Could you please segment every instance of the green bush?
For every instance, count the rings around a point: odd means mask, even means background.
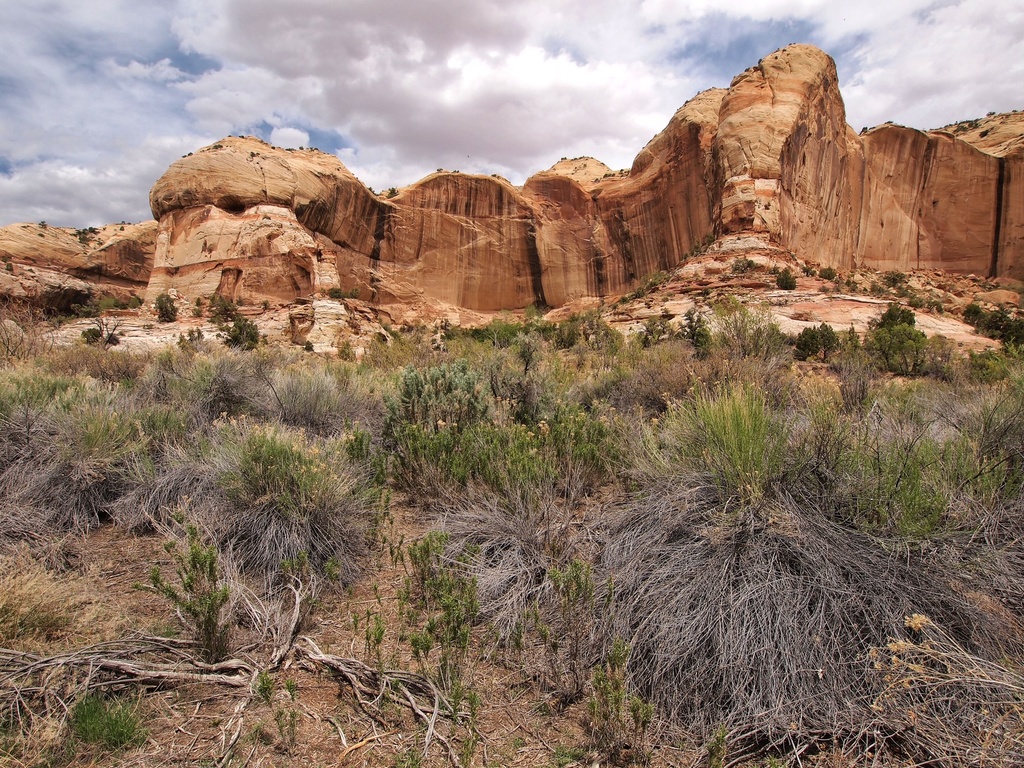
[[[218,553],[215,547],[206,547],[201,543],[198,531],[194,525],[188,525],[187,530],[187,550],[183,553],[171,542],[167,548],[175,561],[178,587],[164,579],[158,566],[153,567],[150,574],[150,584],[153,590],[167,599],[185,621],[188,630],[199,644],[205,659],[209,662],[217,662],[226,657],[229,650],[229,626],[223,615],[229,596],[229,587],[221,581],[218,566]]]
[[[758,358],[765,360],[785,354],[787,339],[771,316],[767,308],[762,307],[752,310],[744,306],[734,299],[729,299],[715,306],[714,313],[714,344],[734,358]]]
[[[890,326],[881,326],[871,331],[866,338],[865,347],[868,353],[874,356],[885,370],[898,375],[917,375],[923,372],[926,360],[927,340],[926,335],[911,325],[899,324]]]
[[[603,662],[594,669],[591,682],[593,692],[588,704],[590,734],[596,749],[607,755],[613,765],[621,764],[623,755],[628,750],[638,750],[640,754],[638,762],[645,762],[648,757],[646,750],[647,733],[653,720],[654,706],[636,695],[630,695],[627,689],[625,676],[629,654],[629,647],[621,638],[615,637]]]
[[[465,359],[421,370],[409,366],[402,373],[397,397],[386,400],[388,412],[387,428],[392,437],[402,424],[412,424],[433,432],[441,430],[462,430],[484,419],[491,410],[483,383],[478,374],[470,368]]]
[[[820,325],[816,327],[812,326],[802,329],[796,338],[794,345],[794,357],[798,360],[806,360],[822,356],[827,363],[829,357],[840,347],[840,339],[832,327],[824,322]]]
[[[787,432],[784,424],[771,410],[763,394],[749,387],[739,386],[719,393],[700,392],[692,401],[671,411],[665,425],[666,437],[686,467],[708,477],[724,499],[734,499],[748,503],[761,499],[782,476],[786,458]]]
[[[779,289],[788,291],[795,290],[797,286],[797,279],[789,267],[785,267],[776,277],[776,284]]]
[[[260,342],[260,334],[257,326],[249,319],[240,316],[235,318],[231,325],[226,328],[224,342],[227,346],[244,351],[250,351],[256,348]]]
[[[837,272],[834,268],[830,267],[825,267],[819,270],[818,275],[824,280],[831,281],[835,281],[839,276]]]
[[[239,569],[272,581],[279,578],[283,562],[304,558],[315,571],[330,568],[344,584],[349,584],[361,570],[373,516],[374,495],[367,479],[361,479],[362,468],[352,466],[348,456],[349,444],[344,440],[310,442],[302,435],[278,429],[242,424],[225,426],[205,463],[213,470],[211,498],[196,506],[219,549],[230,553]]]
[[[865,350],[878,361],[881,368],[898,375],[918,375],[924,372],[927,348],[927,338],[924,333],[914,327],[916,322],[914,312],[895,303],[890,303],[884,313],[877,319],[871,323],[871,328],[865,340]]]
[[[234,321],[239,318],[238,308],[235,303],[219,294],[213,294],[209,299],[209,316],[212,322],[218,325],[226,325]],[[195,305],[197,309],[201,309],[201,301],[198,297]]]
[[[174,301],[168,293],[160,293],[156,298],[155,303],[155,307],[159,321],[166,323],[175,321],[178,315],[178,311]]]
[[[690,308],[684,315],[684,324],[681,331],[681,336],[691,342],[698,356],[705,357],[709,354],[712,346],[713,336],[709,325],[705,317],[694,308]]]
[[[142,725],[135,701],[112,699],[99,694],[88,694],[76,703],[70,712],[70,723],[72,731],[78,738],[87,743],[99,745],[110,751],[116,751],[142,744],[149,733]]]

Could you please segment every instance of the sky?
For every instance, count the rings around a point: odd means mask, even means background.
[[[563,157],[594,156],[614,168],[629,167],[633,158],[687,100],[708,87],[727,87],[732,77],[780,47],[796,42],[816,44],[836,59],[849,122],[856,129],[889,121],[924,129],[1024,106],[1024,0],[729,0],[284,0],[0,0],[0,226],[25,220],[77,227],[149,219],[148,190],[174,160],[228,135],[254,135],[284,147],[312,146],[334,154],[366,184],[377,190],[408,184],[439,168],[502,175],[517,184]]]

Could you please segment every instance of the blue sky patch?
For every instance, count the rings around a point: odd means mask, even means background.
[[[765,55],[792,43],[816,43],[817,36],[814,24],[803,20],[763,21],[730,18],[723,14],[711,14],[693,24],[701,31],[695,35],[692,30],[685,36],[695,40],[672,51],[669,58],[676,68],[686,70],[692,69],[714,80],[715,85],[726,87],[734,76],[755,65]]]

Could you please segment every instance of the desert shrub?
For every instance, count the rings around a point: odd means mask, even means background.
[[[568,525],[571,515],[549,485],[547,491],[536,495],[499,493],[483,487],[471,487],[445,505],[442,525],[454,552],[472,552],[467,564],[477,583],[480,617],[493,627],[502,644],[521,643],[527,613],[535,606],[550,606],[552,591],[548,574],[549,568],[561,566],[581,542],[581,529]]]
[[[590,735],[596,749],[607,755],[613,764],[621,764],[628,753],[635,751],[640,753],[630,761],[645,762],[649,757],[646,751],[646,739],[654,714],[654,706],[639,697],[629,693],[625,673],[630,650],[628,645],[619,638],[615,638],[602,663],[594,669],[591,682],[592,695],[588,701],[588,707]]]
[[[40,360],[42,367],[55,374],[70,376],[83,375],[112,384],[131,384],[142,375],[149,361],[149,355],[113,350],[104,350],[91,346],[75,346],[56,348]]]
[[[137,389],[140,399],[174,405],[198,424],[207,423],[222,415],[233,416],[259,411],[269,396],[267,380],[262,361],[251,356],[222,351],[207,355],[195,354],[188,351],[169,348],[159,353],[140,379]]]
[[[113,698],[100,694],[90,693],[79,699],[71,710],[69,721],[72,731],[77,738],[84,742],[102,747],[109,751],[117,751],[142,744],[145,740],[148,732],[144,726],[138,712],[138,703],[132,700]]]
[[[504,317],[496,317],[487,325],[474,328],[468,328],[456,327],[449,330],[446,335],[450,338],[456,338],[464,336],[480,342],[485,342],[496,348],[506,348],[511,347],[518,337],[528,331],[527,326],[516,320]]]
[[[968,374],[974,381],[990,384],[1004,379],[1008,374],[1008,362],[1005,355],[995,350],[987,349],[979,352],[972,350],[968,351]]]
[[[839,337],[830,325],[823,323],[818,326],[810,326],[803,329],[797,336],[794,343],[794,357],[799,360],[817,359],[820,355],[827,362],[832,354],[840,347]]]
[[[752,310],[740,304],[733,299],[716,305],[713,318],[714,338],[715,345],[731,356],[743,358],[749,357],[767,359],[785,355],[787,339],[770,315],[769,311],[763,307]]]
[[[783,423],[773,413],[763,394],[749,387],[739,386],[715,393],[700,392],[691,401],[678,405],[665,420],[663,434],[669,448],[684,466],[703,477],[720,493],[723,501],[753,502],[763,497],[782,475],[786,453],[787,432]]]
[[[927,338],[924,333],[907,324],[898,324],[890,326],[880,326],[869,332],[865,341],[865,348],[868,353],[876,358],[883,369],[898,375],[916,375],[923,372],[926,360]]]
[[[831,281],[835,281],[839,276],[837,272],[834,268],[830,267],[825,267],[819,270],[818,275],[824,280]]]
[[[173,322],[177,319],[178,311],[173,299],[168,293],[161,293],[157,296],[154,304],[159,321],[164,323]]]
[[[391,434],[402,424],[416,425],[428,431],[449,430],[457,431],[464,429],[484,419],[491,410],[482,379],[463,359],[423,370],[408,367],[402,372],[397,397],[387,399],[388,416],[387,429]]]
[[[618,455],[612,430],[597,417],[570,406],[561,406],[548,418],[531,427],[520,424],[477,423],[464,429],[440,428],[403,423],[391,432],[396,479],[403,487],[437,497],[473,483],[482,483],[501,493],[509,495],[534,495],[553,485],[570,500],[588,492],[609,477]]]
[[[837,504],[848,501],[851,517],[856,524],[874,530],[885,529],[906,537],[917,538],[927,536],[940,527],[949,501],[944,491],[943,470],[948,468],[943,460],[944,445],[932,435],[929,424],[885,413],[883,417],[865,424],[865,433],[856,448],[856,459],[852,464],[849,490],[836,500]]]
[[[218,554],[216,548],[204,546],[194,525],[187,525],[187,540],[182,548],[169,541],[168,550],[175,561],[177,584],[173,584],[164,578],[158,565],[153,567],[150,574],[150,588],[168,600],[186,624],[186,628],[198,643],[206,661],[214,663],[228,656],[230,627],[223,614],[230,595],[228,585],[221,580],[218,565]]]
[[[692,307],[685,313],[683,325],[680,331],[680,336],[692,344],[698,356],[703,357],[710,353],[713,341],[711,329],[704,315]]]
[[[544,342],[537,335],[519,337],[513,346],[506,350],[497,350],[481,363],[481,367],[490,392],[494,399],[498,419],[506,415],[516,422],[528,425],[536,425],[554,406],[556,395],[552,374],[546,370]]]
[[[245,572],[276,578],[283,561],[294,560],[304,553],[311,567],[322,570],[329,561],[337,565],[339,579],[349,584],[361,569],[361,560],[367,549],[367,535],[372,519],[372,503],[356,469],[350,467],[343,441],[309,443],[304,437],[281,430],[241,425],[224,429],[210,459],[217,496],[205,513],[206,523],[219,550],[230,555],[237,566]]]
[[[788,291],[795,290],[797,286],[797,279],[789,267],[785,267],[776,277],[776,284],[779,289]]]
[[[971,653],[999,659],[992,615],[982,615],[953,590],[941,566],[830,522],[826,511],[780,497],[736,511],[694,476],[664,477],[626,504],[625,517],[610,530],[600,571],[614,578],[613,628],[631,646],[626,676],[664,715],[708,740],[723,726],[730,734],[730,755],[761,754],[765,744],[805,743],[806,738],[822,739],[841,748],[860,749],[866,724],[879,722],[873,704],[889,683],[884,670],[874,668],[871,654],[895,641],[914,641],[904,619],[920,612]],[[947,757],[946,744],[936,749],[930,734],[910,728],[878,737],[871,748],[925,760]],[[987,718],[985,698],[974,695],[971,681],[964,679],[930,696],[938,709],[952,690],[960,692],[965,712]],[[927,725],[940,728],[943,721],[932,713]]]
[[[832,364],[832,369],[838,379],[844,408],[848,411],[861,411],[867,404],[875,384],[876,374],[875,367],[863,352],[854,350],[841,354]]]
[[[352,367],[336,365],[323,368],[310,369],[293,366],[275,369],[268,377],[268,390],[262,411],[279,419],[285,425],[303,429],[310,433],[324,436],[340,434],[347,427],[356,425],[375,434],[379,432],[385,414],[383,399],[367,385],[366,378],[357,374]]]
[[[695,353],[692,344],[681,339],[672,339],[640,352],[635,358],[623,362],[613,369],[599,373],[596,377],[577,386],[574,394],[586,407],[593,409],[601,402],[605,402],[620,412],[626,412],[638,407],[648,414],[660,414],[666,411],[671,401],[684,398],[694,383],[694,369],[692,364]]]
[[[881,316],[871,323],[872,328],[892,328],[903,325],[911,326],[915,326],[916,321],[914,312],[910,309],[901,306],[895,303],[890,303],[885,311]]]
[[[224,331],[224,343],[231,348],[243,351],[250,351],[256,349],[260,342],[259,328],[249,319],[239,316],[232,321],[231,325],[226,327]]]
[[[666,315],[660,315],[646,319],[636,337],[642,347],[647,348],[656,345],[664,340],[672,338],[676,332],[670,321],[670,317]]]
[[[289,426],[300,427],[316,434],[326,434],[339,431],[344,424],[344,417],[341,413],[342,395],[336,379],[323,371],[318,370],[310,371],[290,368],[275,371],[272,377],[271,386],[274,401],[277,405],[282,423]]]
[[[448,533],[433,531],[417,542],[410,544],[408,554],[413,573],[414,595],[428,616],[424,633],[430,642],[425,643],[422,635],[413,646],[421,655],[424,662],[432,647],[438,649],[437,679],[442,689],[451,694],[461,697],[463,669],[468,656],[472,628],[479,610],[476,581],[466,564],[472,555],[472,549],[468,548],[453,554],[448,547]]]
[[[239,318],[238,309],[235,303],[219,294],[213,294],[209,299],[208,306],[209,316],[211,321],[219,326],[226,325],[233,322]],[[196,299],[196,308],[201,308],[200,300]]]
[[[18,452],[0,475],[0,486],[10,507],[0,522],[0,537],[31,541],[54,539],[66,534],[81,534],[95,527],[108,516],[111,505],[137,481],[140,468],[148,459],[149,441],[132,418],[118,411],[118,401],[111,397],[94,395],[69,410],[35,411],[28,409],[18,412],[9,436]]]
[[[556,325],[551,334],[553,343],[560,349],[569,349],[577,346],[581,346],[608,354],[613,356],[622,346],[622,336],[605,322],[597,309],[573,315]]]
[[[897,271],[888,271],[882,275],[883,282],[886,287],[894,289],[906,285],[908,277],[905,273]]]
[[[964,308],[964,320],[975,327],[980,333],[1003,342],[1020,346],[1024,344],[1024,318],[1017,313],[1013,313],[1007,308],[1002,306],[992,311],[986,311],[979,304],[973,303]]]
[[[82,331],[82,338],[86,344],[98,346],[104,349],[117,345],[121,342],[118,332],[121,324],[120,320],[104,316],[94,317],[91,326]]]
[[[736,275],[745,274],[758,268],[758,264],[749,258],[743,257],[735,258],[731,265],[731,272]]]
[[[49,351],[53,347],[54,335],[54,328],[41,311],[26,304],[20,304],[7,299],[0,299],[0,361],[26,360]]]
[[[794,348],[794,357],[798,360],[806,360],[813,357],[817,357],[821,349],[821,345],[817,327],[811,326],[802,329],[795,339]]]

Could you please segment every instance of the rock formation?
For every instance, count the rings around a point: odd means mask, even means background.
[[[27,301],[59,311],[66,311],[76,304],[85,304],[91,299],[107,296],[124,299],[141,294],[148,285],[155,247],[157,222],[149,221],[138,225],[123,224],[78,231],[46,225],[44,221],[37,224],[21,223],[0,228],[0,296]]]
[[[0,250],[22,269],[52,270],[52,294],[89,289],[71,280],[98,280],[123,290],[145,287],[148,299],[172,288],[189,298],[218,293],[236,301],[285,303],[318,294],[355,293],[383,308],[432,303],[478,311],[521,308],[534,303],[561,306],[576,299],[623,294],[652,272],[674,268],[696,249],[709,246],[722,253],[768,251],[842,269],[869,267],[887,270],[935,269],[1024,280],[1024,116],[1001,115],[929,132],[887,124],[858,135],[847,124],[834,61],[812,45],[793,45],[772,54],[734,79],[729,88],[706,91],[687,102],[637,156],[630,170],[617,172],[590,158],[565,159],[516,188],[501,178],[439,171],[385,199],[369,191],[335,157],[312,150],[283,150],[253,138],[227,138],[175,162],[152,188],[150,203],[157,222],[104,238],[96,247],[79,244],[68,232],[0,229]],[[30,286],[7,274],[0,291],[31,293]]]

